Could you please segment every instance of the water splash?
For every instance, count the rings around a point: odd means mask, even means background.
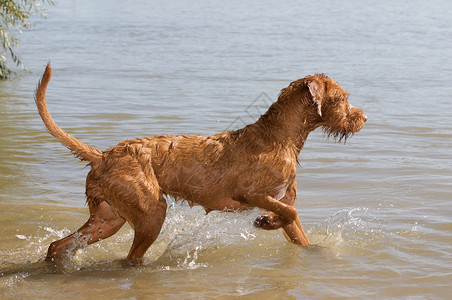
[[[165,248],[158,260],[167,269],[172,267],[193,269],[207,266],[207,262],[198,262],[199,259],[206,250],[213,250],[246,241],[255,240],[257,229],[252,225],[252,221],[257,215],[256,210],[242,212],[228,213],[214,212],[206,215],[201,211],[185,210],[180,207],[170,207],[168,214],[167,220],[162,231],[162,241],[167,243]]]
[[[208,266],[204,253],[222,247],[243,243],[247,243],[257,237],[257,229],[253,227],[252,222],[259,212],[255,210],[243,212],[229,213],[213,212],[207,215],[200,209],[191,209],[182,205],[171,205],[168,210],[166,219],[159,237],[146,254],[144,264],[160,267],[162,269],[194,269]],[[34,235],[14,234],[17,239],[22,246],[15,249],[0,249],[1,260],[0,265],[0,286],[5,287],[12,286],[30,276],[37,273],[71,273],[83,270],[108,270],[122,268],[118,261],[126,257],[132,243],[134,234],[132,229],[127,225],[119,232],[110,238],[87,247],[86,243],[81,242],[73,247],[82,247],[73,254],[69,251],[67,259],[57,269],[47,268],[44,259],[48,247],[52,241],[60,239],[74,232],[75,229],[40,226]]]
[[[319,246],[331,249],[339,256],[347,252],[352,252],[356,248],[362,249],[376,244],[382,239],[384,234],[381,222],[372,212],[369,208],[362,207],[340,210],[324,222],[310,229],[308,232],[312,243]]]
[[[62,238],[70,233],[70,230],[66,228],[59,230],[54,229],[50,227],[45,227],[39,226],[37,232],[35,236],[31,235],[27,236],[19,234],[14,235],[17,239],[22,240],[26,242],[22,248],[4,250],[0,250],[0,254],[2,258],[2,265],[7,266],[11,264],[24,263],[32,263],[37,261],[43,257],[46,250],[51,241],[53,240]]]
[[[168,209],[167,216],[160,235],[157,240],[146,253],[145,264],[159,267],[164,270],[179,269],[193,269],[207,267],[213,253],[218,249],[232,246],[236,249],[248,244],[257,237],[258,231],[251,223],[259,213],[258,210],[230,213],[213,212],[207,215],[200,209],[176,205],[171,205]],[[307,231],[309,238],[314,245],[332,250],[337,256],[378,243],[383,234],[381,223],[369,208],[359,207],[339,211],[323,222]],[[67,260],[61,272],[68,273],[79,271],[83,269],[113,269],[118,268],[117,261],[124,258],[127,254],[133,239],[133,229],[125,228],[111,238],[87,247],[85,245]],[[36,236],[28,236],[17,234],[16,238],[27,242],[23,248],[1,252],[3,258],[2,267],[11,268],[19,265],[35,263],[43,260],[46,251],[51,241],[62,238],[73,232],[67,228],[57,229],[50,227],[40,227]],[[11,282],[22,280],[26,274],[19,273],[17,267],[17,279],[9,278]],[[272,234],[270,238],[281,239],[278,234]],[[266,234],[261,231],[261,236]]]

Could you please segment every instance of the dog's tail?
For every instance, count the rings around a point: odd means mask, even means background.
[[[102,155],[101,151],[82,142],[73,137],[59,127],[52,118],[48,110],[45,98],[46,89],[51,77],[51,67],[49,62],[46,67],[45,71],[41,79],[35,92],[35,101],[40,115],[49,132],[70,150],[75,156],[84,161],[88,161],[93,163],[99,160]]]

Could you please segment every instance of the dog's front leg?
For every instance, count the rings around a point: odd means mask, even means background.
[[[294,220],[286,225],[280,225],[283,221],[280,216],[272,212],[267,212],[267,214],[261,216],[256,219],[254,223],[255,226],[264,229],[270,230],[277,229],[283,227],[284,231],[284,235],[288,241],[299,245],[304,246],[311,245],[303,229],[300,221],[298,216],[298,214]]]
[[[298,214],[296,219],[290,224],[283,227],[284,231],[284,235],[288,241],[304,246],[311,245],[302,227]],[[288,205],[294,205],[296,198],[296,188],[297,184],[295,178],[292,184],[288,188],[284,197],[280,201]]]
[[[284,235],[288,241],[299,245],[306,246],[310,244],[310,243],[303,229],[299,218],[297,214],[295,219],[292,222],[282,226],[284,230]],[[261,228],[269,230],[279,228],[277,224],[281,222],[281,217],[276,213],[268,209],[265,210],[263,215],[257,218],[254,223],[255,226]],[[284,196],[280,201],[282,203],[292,208],[296,199],[296,180],[292,180],[294,181],[288,187]]]
[[[255,226],[263,229],[270,230],[278,229],[291,223],[297,219],[297,211],[292,205],[288,205],[277,200],[270,196],[262,194],[256,194],[252,195],[245,195],[246,202],[252,206],[259,207],[274,213],[270,215],[265,215],[258,218],[254,223]]]
[[[300,221],[298,217],[291,223],[283,227],[284,231],[284,235],[288,241],[289,241],[302,246],[306,246],[310,245],[310,243],[303,229]]]

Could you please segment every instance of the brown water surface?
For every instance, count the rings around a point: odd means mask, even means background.
[[[0,298],[31,298],[194,299],[247,297],[251,299],[405,298],[448,299],[451,293],[452,257],[451,155],[452,141],[451,119],[452,35],[451,2],[442,0],[401,2],[387,1],[334,2],[330,1],[293,2],[257,1],[197,3],[178,1],[159,3],[144,1],[60,1],[48,10],[48,20],[34,19],[34,26],[21,35],[22,47],[18,49],[30,72],[0,84]],[[162,233],[148,252],[143,267],[125,268],[118,261],[127,255],[134,234],[127,225],[115,236],[78,252],[61,268],[55,269],[43,261],[48,245],[78,228],[87,218],[84,195],[84,181],[88,169],[47,133],[36,111],[33,100],[33,91],[48,59],[52,61],[54,73],[48,91],[49,108],[58,124],[80,140],[103,150],[123,139],[161,134],[211,134],[253,122],[292,80],[317,72],[325,72],[351,93],[350,102],[364,109],[369,118],[363,130],[344,145],[325,140],[320,130],[312,133],[300,156],[301,165],[298,171],[298,209],[312,246],[304,248],[287,243],[280,231],[270,232],[254,229],[252,222],[259,212],[204,214],[200,208],[190,209],[184,205],[171,205]]]

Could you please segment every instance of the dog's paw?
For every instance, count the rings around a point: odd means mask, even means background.
[[[270,224],[269,217],[270,216],[265,215],[264,216],[260,216],[255,219],[254,223],[253,223],[255,227],[262,228],[269,225]]]
[[[254,222],[254,226],[262,229],[269,230],[274,230],[280,228],[284,226],[286,222],[283,222],[283,221],[279,216],[275,215],[264,215],[256,218]]]

